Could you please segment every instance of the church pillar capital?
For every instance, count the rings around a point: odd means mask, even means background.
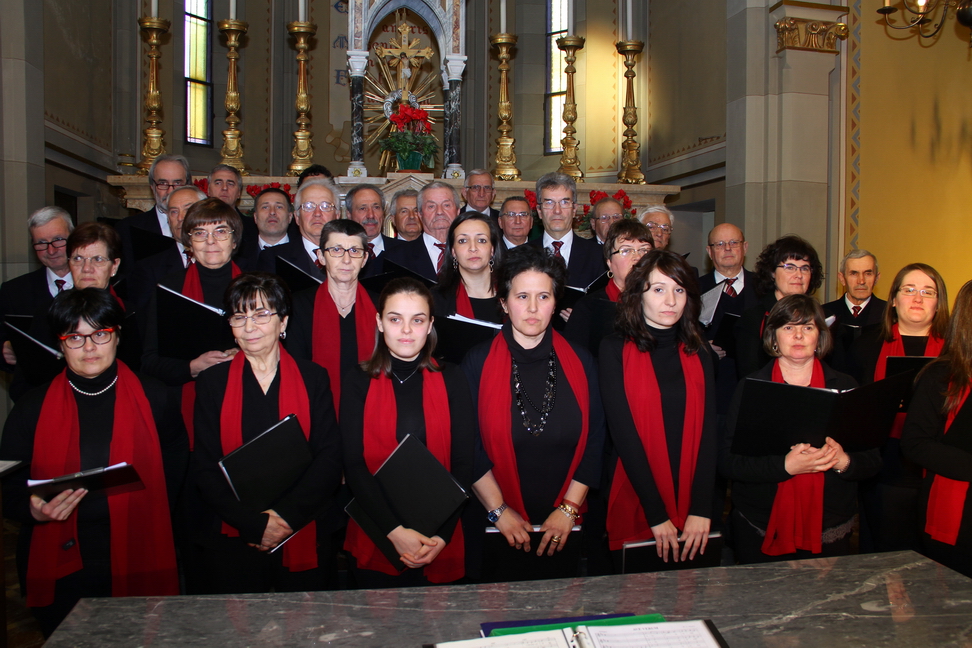
[[[808,51],[838,55],[837,41],[846,39],[849,32],[847,25],[837,20],[848,13],[847,7],[785,0],[770,8],[769,12],[777,34],[777,54],[789,50]]]
[[[451,55],[446,58],[444,65],[444,71],[448,81],[461,81],[466,64],[467,57],[463,55]]]
[[[366,50],[347,50],[348,61],[351,77],[364,77],[366,73],[369,56],[370,52]]]

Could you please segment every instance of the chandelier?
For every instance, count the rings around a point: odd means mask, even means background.
[[[892,29],[901,30],[914,29],[921,38],[934,38],[940,32],[946,21],[950,8],[954,10],[955,16],[959,23],[966,27],[972,28],[972,0],[904,0],[902,4],[905,10],[906,24],[899,26],[891,23],[889,17],[900,10],[896,7],[891,5],[891,0],[884,0],[884,5],[876,11],[883,16],[887,26]],[[940,14],[940,18],[936,23],[934,19],[935,14]],[[970,38],[970,47],[972,47],[972,38]]]

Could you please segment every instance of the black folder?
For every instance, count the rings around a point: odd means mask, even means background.
[[[500,329],[490,322],[468,321],[446,317],[437,317],[434,323],[438,338],[435,351],[435,357],[454,364],[460,364],[468,351],[473,347],[483,342],[492,340]]]
[[[316,289],[323,281],[313,276],[286,259],[278,256],[275,263],[276,274],[280,276],[290,289],[291,293],[295,293],[304,290],[313,288]]]
[[[669,548],[668,562],[664,562],[657,554],[657,544],[654,539],[646,541],[625,543],[622,549],[622,574],[677,570],[720,566],[722,556],[723,540],[721,532],[709,532],[705,553],[701,555],[697,551],[695,559],[676,562],[672,559],[672,550]],[[679,539],[678,547],[679,557],[684,549],[684,541]]]
[[[732,447],[732,453],[748,456],[786,455],[794,444],[807,443],[819,449],[828,436],[836,440],[847,453],[881,447],[887,438],[903,400],[910,391],[912,380],[910,374],[899,374],[877,382],[845,392],[784,384],[750,378],[745,379]]]
[[[157,323],[159,350],[160,356],[185,360],[192,360],[209,351],[224,351],[235,347],[235,341],[227,319],[222,311],[196,301],[160,285],[157,289]]]
[[[598,290],[605,287],[610,279],[606,271],[585,287],[564,286],[563,295],[557,305],[558,311],[573,307],[579,300],[587,294]]]
[[[313,459],[309,445],[296,415],[290,414],[272,427],[228,454],[219,461],[219,465],[237,499],[251,511],[260,512],[270,509],[301,478]]]
[[[111,495],[141,490],[145,488],[135,468],[130,464],[124,462],[113,466],[96,468],[60,476],[52,479],[32,481],[27,482],[29,491],[45,500],[49,500],[67,489],[77,490],[82,487],[90,492],[101,492],[105,495]]]
[[[913,379],[919,371],[936,358],[935,356],[888,356],[886,360],[886,376],[890,376],[903,373],[910,373]]]
[[[152,232],[138,227],[129,227],[133,252],[136,261],[170,250],[174,243],[175,239],[161,234]]]
[[[482,582],[502,582],[522,580],[536,580],[556,578],[569,578],[579,576],[583,542],[582,527],[578,525],[573,527],[562,549],[549,556],[545,553],[539,560],[536,554],[544,534],[538,525],[534,525],[534,530],[529,533],[531,549],[530,553],[510,547],[505,537],[494,527],[486,527],[483,551],[487,562],[492,566],[488,573],[482,573]]]
[[[741,316],[733,313],[723,313],[719,326],[711,342],[723,349],[728,357],[732,358],[736,358],[736,343],[735,328]]]
[[[412,278],[429,287],[435,286],[437,282],[431,280],[398,264],[386,259],[382,254],[384,271],[380,274],[368,277],[360,277],[359,282],[371,293],[376,295],[380,294],[385,286],[392,280],[398,278]]]
[[[17,359],[17,368],[22,372],[25,379],[30,385],[41,385],[51,380],[65,368],[64,356],[59,349],[52,347],[46,343],[39,340],[22,330],[10,321],[10,316],[5,323],[11,334],[9,338]]]
[[[469,497],[464,488],[456,482],[452,475],[433,455],[423,443],[411,435],[407,435],[374,475],[387,504],[404,527],[412,529],[428,537],[434,536],[442,526]],[[401,570],[406,569],[393,544],[379,528],[360,500],[356,497],[345,508],[346,512],[365,532],[391,563]]]

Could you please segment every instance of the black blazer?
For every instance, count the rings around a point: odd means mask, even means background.
[[[568,275],[567,284],[572,287],[585,288],[607,270],[606,263],[604,259],[602,246],[594,239],[581,238],[575,231],[572,243],[568,265]],[[543,238],[530,240],[527,244],[543,248]]]
[[[173,241],[171,249],[138,261],[128,281],[129,287],[127,297],[133,309],[139,313],[145,311],[155,291],[156,285],[165,277],[177,271],[184,269],[183,260],[183,247],[181,243]]]
[[[0,318],[6,319],[7,315],[33,315],[48,308],[53,300],[47,281],[46,266],[16,277],[0,284]],[[9,330],[0,320],[0,345],[9,339]],[[15,368],[7,363],[0,357],[0,369],[12,373]]]
[[[852,346],[861,335],[865,328],[881,324],[888,302],[873,296],[855,319],[843,296],[836,300],[823,305],[823,309],[827,317],[835,316],[836,320],[831,326],[831,331],[834,338],[834,349],[830,357],[830,363],[839,371],[853,375],[858,379],[858,369],[852,356]]]
[[[121,240],[122,248],[122,262],[118,271],[124,276],[134,271],[137,261],[133,247],[131,231],[133,227],[148,231],[161,236],[163,234],[154,204],[149,210],[123,218],[115,223],[115,228]]]
[[[495,224],[499,227],[499,218],[500,212],[496,209],[490,206],[487,212],[478,212],[490,216]],[[479,211],[472,208],[467,204],[466,204],[460,209],[460,213],[475,211]]]
[[[385,259],[434,282],[438,281],[435,266],[431,259],[425,244],[423,235],[411,241],[401,241],[390,249],[386,249],[383,255]]]
[[[723,290],[713,319],[705,331],[711,340],[718,332],[723,316],[727,313],[741,316],[744,311],[756,305],[758,301],[755,287],[758,280],[756,275],[748,270],[743,269],[744,283],[742,291],[733,299]],[[699,279],[699,285],[700,293],[704,293],[714,288],[716,284],[714,271],[702,275]]]
[[[282,258],[290,262],[308,274],[322,281],[325,279],[325,273],[319,269],[307,253],[301,237],[298,233],[298,237],[291,236],[289,241],[285,244],[265,249],[261,251],[258,258],[257,269],[273,273],[277,273],[277,257]]]
[[[376,258],[370,259],[368,261],[362,270],[361,275],[362,278],[371,277],[384,273],[384,259],[388,251],[404,243],[403,241],[380,234],[383,243],[384,249]]]
[[[234,257],[234,262],[245,272],[258,270],[259,258],[261,251],[258,244],[259,231],[257,230],[254,220],[248,217],[244,226],[244,236]],[[300,233],[295,223],[291,220],[287,230],[288,240],[293,240],[300,237]],[[247,227],[246,222],[254,223],[250,232]]]

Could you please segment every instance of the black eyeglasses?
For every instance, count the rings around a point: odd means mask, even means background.
[[[48,250],[49,246],[58,249],[66,246],[67,242],[66,238],[57,237],[50,241],[40,241],[32,244],[34,250],[43,252]]]

